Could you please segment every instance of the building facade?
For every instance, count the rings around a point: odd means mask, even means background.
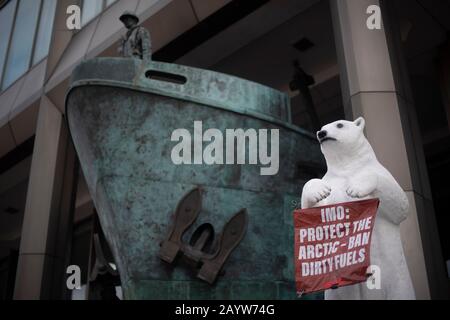
[[[366,133],[381,163],[388,168],[403,188],[410,202],[410,216],[401,226],[403,246],[418,299],[449,298],[449,277],[445,261],[450,261],[450,235],[446,234],[449,205],[446,200],[450,194],[445,178],[450,171],[450,68],[449,23],[450,5],[443,1],[375,0],[28,0],[2,0],[0,7],[0,299],[101,299],[102,282],[90,276],[96,258],[92,235],[100,233],[93,204],[86,187],[64,118],[64,105],[71,72],[81,60],[99,56],[116,56],[119,39],[126,31],[118,18],[125,10],[135,12],[152,36],[153,59],[223,72],[264,84],[287,93],[291,98],[292,123],[313,132],[322,125],[343,118],[352,119],[363,115],[367,121]],[[71,264],[81,267],[83,289],[70,291],[66,286],[67,268]],[[296,69],[291,65],[295,60],[312,81],[304,85],[308,94],[292,84]],[[73,12],[67,9],[74,5],[81,7],[80,29],[69,30],[67,22]],[[376,26],[376,8],[380,8],[381,26]]]

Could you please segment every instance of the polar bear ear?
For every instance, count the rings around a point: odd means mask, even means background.
[[[354,124],[358,127],[360,127],[363,131],[365,127],[365,119],[362,117],[360,117],[354,121]]]

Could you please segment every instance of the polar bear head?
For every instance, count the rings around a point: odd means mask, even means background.
[[[353,122],[344,120],[337,121],[324,126],[317,134],[317,138],[321,146],[322,153],[326,156],[351,155],[363,148],[368,143],[364,135],[365,121],[362,117]]]

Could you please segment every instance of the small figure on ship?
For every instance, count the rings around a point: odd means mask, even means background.
[[[146,61],[150,61],[152,53],[151,50],[151,39],[149,31],[143,27],[138,25],[139,19],[133,12],[126,11],[119,18],[128,30],[125,36],[122,37],[120,46],[119,51],[123,57],[127,57],[140,59]]]

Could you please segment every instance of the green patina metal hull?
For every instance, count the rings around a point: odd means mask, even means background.
[[[322,164],[319,147],[312,136],[289,124],[289,101],[286,95],[261,85],[223,74],[176,65],[152,62],[146,65],[132,59],[100,58],[83,62],[74,71],[66,102],[67,117],[71,133],[92,198],[99,214],[101,225],[111,248],[120,273],[125,299],[296,299],[294,276],[294,244],[292,212],[305,182],[299,175],[302,163]],[[248,228],[245,236],[224,265],[224,272],[213,286],[196,278],[194,271],[181,265],[173,266],[162,262],[158,256],[159,245],[166,237],[178,201],[189,191],[200,185],[204,191],[202,211],[194,225],[185,236],[188,240],[197,226],[209,221],[218,233],[232,214],[246,207],[248,214]],[[173,165],[170,155],[175,144],[170,138],[174,129],[185,128],[192,132],[194,120],[203,121],[203,129],[216,128],[224,132],[229,128],[280,129],[280,170],[276,176],[261,176],[259,165]],[[148,79],[145,75],[148,70],[158,70],[184,76],[188,81],[183,85]]]

